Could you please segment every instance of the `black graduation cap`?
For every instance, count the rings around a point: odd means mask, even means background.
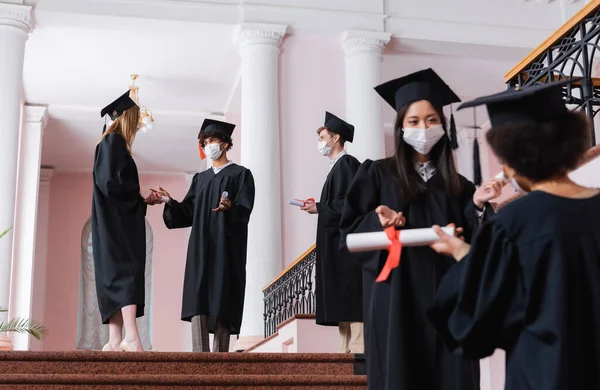
[[[352,142],[354,135],[354,126],[350,124],[338,117],[331,113],[326,111],[324,126],[331,130],[333,132],[340,135],[345,141]]]
[[[392,107],[397,111],[401,108],[411,103],[425,99],[437,107],[442,107],[456,103],[461,102],[460,98],[451,89],[437,74],[433,69],[429,68],[387,82],[375,87],[376,92]],[[450,122],[450,132],[449,136],[452,148],[455,149],[458,147],[455,122],[452,111]]]
[[[126,110],[136,105],[135,101],[130,97],[130,89],[110,104],[101,110],[101,117],[105,117],[105,115],[109,115],[112,121],[117,119]],[[106,123],[103,128],[103,134],[106,129]]]
[[[563,87],[582,78],[572,78],[567,80],[533,86],[523,89],[511,89],[495,94],[482,97],[462,104],[459,109],[486,105],[492,127],[516,123],[540,123],[547,122],[568,111],[563,98]],[[477,186],[481,184],[481,171],[479,157],[479,147],[476,134],[475,134],[473,154],[474,182]],[[476,133],[477,128],[476,117],[474,127]]]
[[[198,139],[200,139],[201,134],[205,131],[217,129],[222,131],[231,137],[232,134],[236,125],[229,123],[211,119],[205,119],[201,127],[200,131],[198,135]]]

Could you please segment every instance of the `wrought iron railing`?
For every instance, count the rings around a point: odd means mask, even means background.
[[[288,267],[275,279],[267,286],[263,289],[264,299],[264,334],[265,338],[273,334],[277,331],[277,326],[297,314],[315,314],[315,307],[316,305],[314,288],[315,284],[315,261],[316,257],[315,246],[313,246]]]
[[[590,148],[596,144],[593,120],[600,108],[600,80],[592,77],[594,59],[599,48],[600,34],[600,0],[594,0],[587,5],[515,67],[505,76],[505,82],[511,87],[527,88],[528,86],[576,77],[583,77],[582,81],[573,84],[569,87],[565,87],[564,93],[566,102],[584,110],[590,120],[592,128]]]

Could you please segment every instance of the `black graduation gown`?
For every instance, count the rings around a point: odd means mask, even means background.
[[[232,334],[239,334],[242,318],[246,280],[246,257],[249,219],[254,204],[255,190],[253,177],[250,170],[236,164],[231,164],[215,174],[212,168],[194,175],[189,191],[181,203],[173,199],[171,205],[166,204],[163,213],[164,222],[169,229],[192,227],[189,239],[184,279],[181,320],[190,321],[193,316],[204,315],[209,316],[209,331],[214,334],[217,317],[230,325]],[[213,212],[214,208],[218,207],[223,191],[228,191],[228,196],[233,206],[225,212]]]
[[[133,304],[137,305],[137,317],[144,316],[145,288],[144,278],[146,254],[146,241],[145,224],[146,204],[140,194],[139,178],[136,164],[127,150],[125,140],[120,135],[112,133],[104,137],[96,147],[93,172],[94,185],[92,199],[92,240],[96,287],[99,307],[103,324],[107,323],[112,315],[123,307]]]
[[[426,311],[433,301],[437,286],[442,276],[454,263],[453,259],[438,254],[428,247],[407,247],[402,250],[400,266],[392,271],[387,282],[375,283],[376,279],[388,256],[388,251],[366,252],[352,257],[359,261],[363,268],[363,292],[365,331],[365,342],[369,389],[409,390],[419,389],[438,390],[464,390],[479,389],[479,363],[468,361],[451,354],[426,318]],[[425,184],[429,190],[417,200],[407,203],[403,201],[391,172],[395,168],[391,159],[366,161],[361,165],[347,194],[341,223],[342,239],[349,233],[382,231],[375,209],[380,205],[385,205],[394,210],[403,212],[406,219],[405,229],[430,227],[435,224],[444,226],[452,222],[465,229],[464,235],[467,242],[478,225],[477,215],[472,200],[475,189],[473,184],[461,176],[462,193],[452,198],[445,193],[441,176],[436,174]]]
[[[435,303],[429,314],[429,318],[444,337],[449,347],[472,359],[490,356],[497,347],[506,350],[506,390],[541,390],[600,389],[600,222],[600,196],[577,200],[559,197],[542,192],[534,192],[509,204],[481,228],[469,254],[449,271],[440,284]]]
[[[360,165],[357,159],[349,155],[343,155],[335,164],[328,175],[321,194],[320,201],[317,205],[318,213],[318,220],[316,244],[316,323],[320,325],[337,326],[339,322],[362,322],[362,269],[350,259],[351,254],[344,248],[340,248],[340,240],[339,225],[345,196]]]

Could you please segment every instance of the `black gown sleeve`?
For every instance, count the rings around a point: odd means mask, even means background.
[[[483,214],[480,218],[473,200],[473,196],[475,192],[476,188],[474,184],[464,178],[463,185],[463,190],[461,196],[461,204],[463,208],[463,215],[467,224],[463,226],[464,232],[464,236],[467,242],[471,242],[478,230],[479,226],[489,219],[494,214],[494,210],[488,202],[484,206]]]
[[[332,173],[334,186],[332,196],[324,202],[315,203],[321,220],[325,222],[327,226],[334,224],[334,227],[338,225],[340,220],[344,205],[345,198],[347,191],[353,180],[358,168],[358,164],[353,164],[353,160],[341,158],[337,163],[338,165]]]
[[[193,178],[189,189],[185,197],[182,202],[179,202],[174,199],[171,200],[171,204],[165,204],[163,215],[163,219],[165,224],[168,229],[173,229],[191,227],[193,223],[193,216],[195,200],[196,196],[195,191],[198,178],[198,174],[196,173]]]
[[[239,188],[237,193],[228,212],[230,219],[230,223],[236,226],[243,226],[248,225],[255,198],[255,186],[253,176],[250,170],[246,169],[241,173],[239,180]]]
[[[346,248],[346,238],[347,234],[380,231],[382,228],[375,210],[380,204],[380,192],[379,176],[376,171],[376,168],[371,160],[366,160],[359,168],[346,195],[339,227],[340,227],[340,248]],[[359,263],[362,268],[378,275],[380,267],[380,251],[374,251],[372,252],[357,253],[351,258]]]
[[[138,178],[132,176],[131,157],[126,147],[125,140],[120,136],[116,134],[109,134],[100,142],[94,163],[94,181],[100,192],[123,213],[128,213],[136,211],[138,206],[144,207],[144,216],[145,212],[146,204],[140,194],[140,190]]]
[[[504,348],[510,345],[521,329],[524,318],[525,302],[525,289],[518,259],[518,251],[514,244],[507,236],[506,232],[492,220],[482,226],[468,255],[446,273],[439,285],[434,302],[427,314],[429,319],[445,341],[451,351],[455,350],[470,359],[480,359],[491,355],[496,348]]]

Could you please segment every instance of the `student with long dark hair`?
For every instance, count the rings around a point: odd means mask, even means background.
[[[473,184],[457,173],[446,122],[441,108],[461,100],[433,70],[428,69],[376,86],[376,91],[397,111],[395,129],[396,150],[394,157],[375,161],[367,160],[360,166],[346,198],[341,225],[343,237],[350,233],[371,232],[390,227],[398,229],[426,228],[436,224],[445,225],[453,222],[462,227],[467,241],[490,210],[487,201],[499,195],[502,183],[494,180],[486,183],[477,190]],[[403,248],[399,266],[394,268],[386,264],[387,251],[370,252],[357,256],[363,268],[363,292],[367,369],[370,389],[410,390],[419,389],[470,390],[479,388],[479,364],[451,355],[424,315],[434,298],[438,283],[444,274],[455,262],[452,258],[440,255],[427,247]]]

